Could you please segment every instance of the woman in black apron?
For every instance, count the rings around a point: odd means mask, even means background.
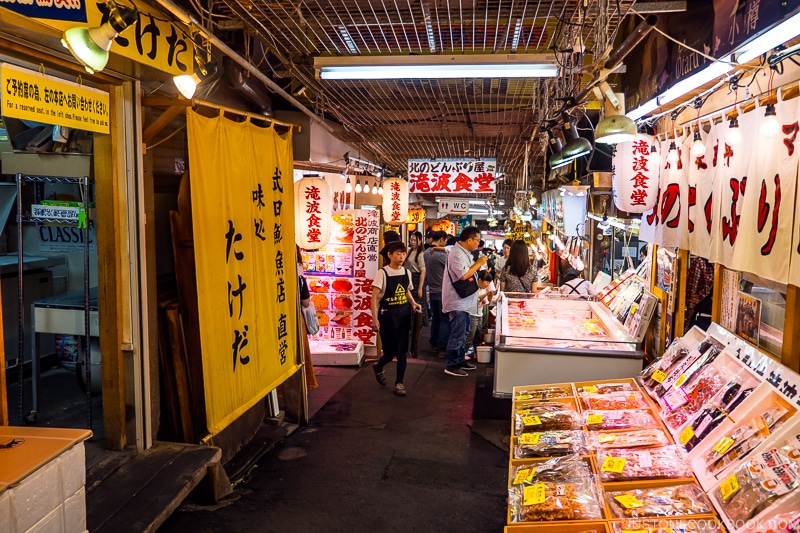
[[[387,254],[391,263],[379,271],[373,284],[372,306],[373,322],[373,330],[380,332],[383,354],[374,367],[377,382],[383,386],[387,383],[383,368],[396,357],[397,367],[395,393],[400,396],[406,396],[406,391],[403,382],[407,362],[408,340],[411,325],[412,311],[419,312],[421,308],[415,301],[411,293],[412,285],[409,273],[402,265],[406,257],[406,249],[403,243],[397,242],[387,245]]]

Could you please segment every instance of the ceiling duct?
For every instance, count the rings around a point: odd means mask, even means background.
[[[272,100],[261,83],[254,77],[245,75],[244,70],[238,64],[228,57],[223,57],[224,79],[227,87],[254,104],[260,113],[269,117],[273,116]]]

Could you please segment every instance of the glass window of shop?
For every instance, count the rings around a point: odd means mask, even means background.
[[[720,324],[773,356],[780,358],[782,348],[786,303],[786,286],[760,277],[751,273],[740,273],[723,268],[722,293]]]

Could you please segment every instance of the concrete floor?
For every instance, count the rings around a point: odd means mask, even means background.
[[[491,399],[491,365],[481,365],[466,378],[444,375],[444,361],[427,352],[409,361],[405,382],[408,397],[398,397],[393,394],[394,364],[387,366],[388,387],[378,386],[370,363],[359,369],[320,369],[320,388],[310,393],[311,413],[319,406],[309,425],[298,430],[261,459],[248,481],[238,486],[234,494],[221,505],[206,508],[186,503],[168,519],[159,532],[389,532],[477,532],[502,531],[506,516],[507,479],[510,402]]]

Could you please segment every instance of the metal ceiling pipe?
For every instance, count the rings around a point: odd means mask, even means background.
[[[654,29],[659,20],[658,16],[654,14],[650,14],[641,21],[619,46],[608,58],[603,66],[603,70],[610,72],[617,68],[628,54]],[[604,80],[606,76],[599,76],[592,80],[575,96],[574,101],[577,105],[582,102],[591,94],[593,86]]]
[[[269,89],[283,97],[295,107],[332,134],[334,133],[334,128],[310,110],[270,79],[244,58],[217,37],[207,31],[192,15],[170,0],[158,0],[158,4],[166,9],[185,24],[194,26],[208,41],[223,53],[265,84]]]

